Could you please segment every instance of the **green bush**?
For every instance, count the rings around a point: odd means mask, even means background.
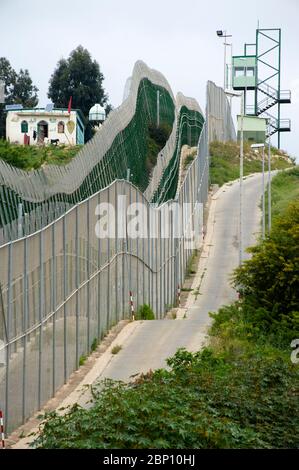
[[[145,304],[141,306],[140,306],[137,313],[136,319],[139,320],[154,320],[155,318],[155,317],[154,313],[149,305]]]
[[[2,159],[10,165],[26,170],[38,169],[44,164],[52,164],[63,165],[69,162],[78,152],[81,147],[79,145],[70,147],[62,145],[56,147],[52,145],[44,146],[28,146],[12,144],[5,140],[0,140],[0,159]]]
[[[234,272],[234,285],[244,298],[244,314],[250,321],[271,334],[276,333],[287,341],[299,336],[299,259],[298,255],[299,237],[299,200],[289,204],[287,210],[283,212],[282,216],[275,219],[270,236],[263,242],[249,249],[252,254],[252,258],[246,261]]]
[[[162,369],[140,377],[134,383],[126,384],[109,380],[100,385],[100,390],[94,390],[94,404],[87,410],[76,405],[62,417],[53,412],[47,415],[43,430],[35,442],[35,446],[43,448],[118,448],[122,449],[143,448],[179,449],[210,448],[298,448],[299,404],[295,386],[298,381],[298,371],[290,361],[288,363],[279,357],[272,358],[263,356],[244,357],[235,351],[216,353],[208,349],[198,353],[191,353],[181,349],[168,362],[169,370]]]
[[[165,145],[168,139],[171,132],[171,127],[167,123],[163,123],[158,127],[150,122],[148,129],[147,148],[146,164],[146,168],[150,173],[156,164],[158,154]]]

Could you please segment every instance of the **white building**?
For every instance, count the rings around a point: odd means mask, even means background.
[[[46,143],[50,143],[70,145],[84,144],[84,119],[80,110],[73,110],[69,113],[67,109],[50,109],[37,108],[33,109],[13,109],[7,111],[6,126],[6,139],[12,143],[36,145],[41,145]]]

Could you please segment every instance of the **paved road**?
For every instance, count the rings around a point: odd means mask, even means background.
[[[238,241],[239,221],[239,190],[238,181],[219,190],[215,197],[210,211],[208,231],[203,256],[200,262],[201,270],[204,274],[200,286],[200,294],[194,304],[186,312],[187,319],[177,320],[164,320],[140,322],[126,339],[121,350],[106,366],[97,379],[107,377],[118,380],[128,380],[132,375],[165,366],[165,359],[174,354],[179,347],[185,347],[190,350],[198,350],[203,344],[208,327],[211,321],[208,312],[217,310],[220,306],[228,303],[236,298],[236,293],[229,284],[229,278],[232,271],[238,264],[239,258],[239,245]],[[260,228],[260,214],[259,204],[261,196],[261,175],[254,175],[244,180],[244,209],[243,226],[244,230],[243,245],[244,249],[249,245],[253,244]]]

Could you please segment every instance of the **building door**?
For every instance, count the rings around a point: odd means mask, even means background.
[[[44,143],[44,139],[48,137],[48,123],[45,121],[40,121],[37,125],[37,142],[40,143]]]

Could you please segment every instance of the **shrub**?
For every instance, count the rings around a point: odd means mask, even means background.
[[[35,446],[46,448],[108,448],[131,449],[158,448],[162,449],[241,448],[297,448],[299,419],[298,398],[295,392],[295,385],[298,375],[294,365],[279,358],[259,357],[242,357],[237,352],[216,354],[209,349],[194,354],[181,349],[168,362],[169,370],[161,369],[139,377],[135,382],[128,384],[109,380],[100,384],[99,389],[94,391],[94,403],[88,410],[75,405],[63,417],[54,412],[47,415],[45,424],[41,433],[35,442]]]
[[[275,219],[270,236],[258,245],[251,248],[252,258],[244,262],[242,266],[235,271],[234,278],[234,285],[244,298],[244,317],[246,321],[250,321],[253,325],[258,326],[270,334],[276,334],[287,341],[295,337],[299,337],[299,259],[298,255],[299,237],[299,201],[291,202],[284,213]]]
[[[136,319],[139,320],[154,320],[155,318],[154,312],[153,311],[149,305],[145,304],[141,306],[140,306],[137,313]]]
[[[112,348],[111,353],[114,355],[118,354],[118,353],[122,348],[122,346],[120,345],[116,345]]]

